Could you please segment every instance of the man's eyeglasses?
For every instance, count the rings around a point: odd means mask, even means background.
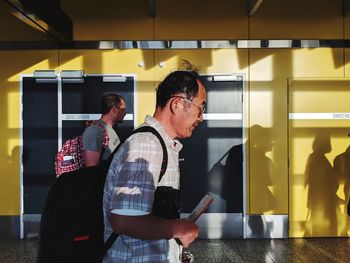
[[[117,108],[122,112],[126,112],[127,109],[125,108],[119,108],[121,107]]]
[[[185,98],[181,96],[173,96],[170,98],[172,98],[176,97],[181,98],[192,105],[194,105],[199,111],[198,116],[202,115],[205,111],[205,106],[204,104],[200,106],[197,105],[190,100]]]

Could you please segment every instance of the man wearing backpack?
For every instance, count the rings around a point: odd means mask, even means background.
[[[176,207],[178,195],[180,175],[179,170],[179,155],[182,145],[176,138],[187,138],[191,136],[193,131],[203,120],[203,113],[206,102],[206,93],[205,88],[198,75],[195,71],[175,71],[168,75],[157,88],[156,109],[153,117],[147,115],[143,126],[151,126],[159,133],[166,146],[167,160],[168,161],[166,171],[159,181],[162,164],[164,156],[160,140],[150,132],[142,132],[133,134],[121,145],[110,166],[106,179],[103,199],[105,231],[105,242],[114,230],[119,235],[107,252],[104,258],[104,263],[115,262],[181,262],[182,247],[188,247],[198,236],[199,230],[194,221],[178,219],[179,207]],[[160,189],[166,190],[158,195]]]
[[[126,114],[126,104],[124,100],[121,96],[114,94],[107,94],[102,97],[101,102],[101,111],[102,115],[96,124],[89,125],[85,130],[82,137],[83,145],[83,157],[86,167],[99,165],[100,160],[106,160],[111,154],[121,141],[112,126],[119,122],[122,122]]]

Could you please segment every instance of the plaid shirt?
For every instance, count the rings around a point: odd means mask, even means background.
[[[160,134],[165,142],[168,154],[168,164],[166,172],[159,184],[157,183],[163,158],[163,151],[160,143],[157,137],[150,133],[137,133],[129,137],[120,148],[114,157],[108,172],[105,185],[103,202],[105,230],[104,235],[105,241],[111,235],[112,229],[109,220],[110,212],[123,215],[146,215],[151,213],[155,190],[158,186],[171,186],[179,190],[179,152],[182,148],[182,144],[176,140],[172,140],[167,134],[159,122],[151,116],[147,116],[143,125],[148,125],[154,127]],[[108,251],[104,259],[104,263],[115,262],[180,262],[182,248],[178,245],[174,239],[148,240],[141,240],[124,235],[120,235]]]

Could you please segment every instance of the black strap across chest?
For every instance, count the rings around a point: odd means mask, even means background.
[[[131,133],[132,134],[143,132],[149,132],[156,136],[158,139],[161,145],[163,152],[163,158],[161,166],[160,177],[159,175],[158,183],[159,183],[166,171],[168,162],[168,155],[165,143],[163,139],[159,133],[156,129],[150,126],[143,126],[139,128],[138,128]]]
[[[165,143],[163,139],[159,133],[156,129],[150,126],[143,126],[134,130],[130,135],[137,133],[144,132],[149,132],[155,135],[158,139],[161,145],[163,153],[163,158],[159,177],[158,182],[158,184],[161,180],[166,171],[168,163],[168,155]],[[118,236],[118,234],[114,232],[109,236],[109,237],[105,243],[104,246],[102,259],[107,252],[107,251],[111,246]],[[113,152],[111,157],[117,152],[120,147],[121,143],[120,143],[116,149]]]

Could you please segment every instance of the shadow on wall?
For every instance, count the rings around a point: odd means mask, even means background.
[[[349,201],[350,191],[350,146],[348,146],[346,150],[342,153],[335,157],[333,167],[334,165],[334,174],[336,178],[338,187],[343,186],[342,191],[341,191],[344,195],[344,200],[340,200],[339,204],[344,204],[344,209],[339,211],[338,217],[345,221],[344,225],[340,228],[338,226],[338,234],[342,236],[348,236],[347,231],[350,226],[350,219],[347,213],[347,205]]]
[[[339,206],[345,202],[336,195],[339,187],[339,181],[335,171],[326,156],[326,154],[332,152],[331,140],[329,134],[321,134],[316,136],[313,142],[312,147],[313,152],[309,155],[306,166],[305,177],[305,188],[308,188],[307,195],[307,216],[305,222],[305,229],[304,236],[312,236],[314,237],[327,235],[330,236],[337,236],[339,231],[338,226],[338,217],[342,214]],[[338,167],[339,161],[335,161]]]
[[[259,215],[272,212],[275,207],[275,197],[273,193],[273,189],[274,165],[272,159],[267,156],[267,153],[272,151],[273,147],[273,138],[270,130],[259,125],[253,125],[251,128],[251,134],[259,137],[253,142],[255,143],[250,145],[250,171],[252,176],[250,184],[250,205],[252,211],[257,211]],[[257,238],[262,237],[269,238],[273,226],[268,225],[263,216],[250,216],[248,220],[248,225],[251,232],[250,235],[253,238]]]
[[[235,145],[234,145],[223,155],[217,160],[209,171],[207,176],[208,180],[208,192],[214,199],[212,204],[207,211],[210,213],[222,213],[227,214],[220,220],[220,228],[222,229],[221,238],[226,238],[239,237],[243,235],[242,231],[243,227],[238,228],[233,227],[240,223],[240,218],[242,218],[243,210],[243,151],[245,144],[240,143]]]
[[[255,175],[251,184],[250,199],[254,203],[253,207],[258,208],[258,212],[259,216],[249,216],[248,225],[251,232],[248,236],[257,238],[262,237],[270,237],[270,233],[273,226],[266,222],[264,218],[259,215],[273,211],[275,204],[275,197],[273,193],[273,186],[274,166],[272,160],[266,154],[272,151],[273,145],[273,139],[268,129],[258,125],[251,126],[251,133],[258,135],[259,139],[250,149],[251,163],[250,167],[251,173]],[[220,209],[228,213],[243,213],[243,151],[250,142],[248,139],[244,144],[235,145],[216,162],[209,172],[208,178],[210,179],[209,192],[214,196],[214,201],[213,205],[218,205],[215,198],[223,201]],[[210,207],[211,210],[216,207]]]
[[[0,200],[5,200],[7,207],[3,208],[2,214],[3,214],[0,218],[0,237],[5,238],[13,238],[17,239],[20,238],[20,231],[19,227],[20,221],[19,215],[20,211],[19,202],[19,187],[14,191],[13,187],[8,186],[15,185],[19,184],[20,169],[19,171],[20,155],[20,146],[18,145],[12,148],[11,155],[6,156],[6,160],[7,164],[2,171],[2,176],[0,176],[0,185],[4,186],[0,192]],[[28,152],[24,150],[23,155],[23,162],[26,162],[26,157],[28,156]]]
[[[217,199],[210,208],[209,211],[214,212],[239,213],[243,213],[243,159],[242,150],[243,144],[238,144],[240,145],[235,145],[220,158],[213,166],[208,173],[209,183],[209,193],[214,196],[214,200]]]
[[[1,188],[0,195],[1,200],[9,200],[6,202],[18,202],[19,192],[19,187],[14,190],[14,187],[10,187],[8,186],[19,185],[20,167],[20,146],[16,145],[18,146],[13,147],[11,151],[11,155],[6,156],[6,166],[3,167],[2,174],[0,177],[0,185],[5,186]],[[13,214],[11,213],[17,214],[20,212],[18,211],[4,211],[4,214]],[[17,203],[14,207],[18,207]],[[14,209],[11,206],[10,210]]]

